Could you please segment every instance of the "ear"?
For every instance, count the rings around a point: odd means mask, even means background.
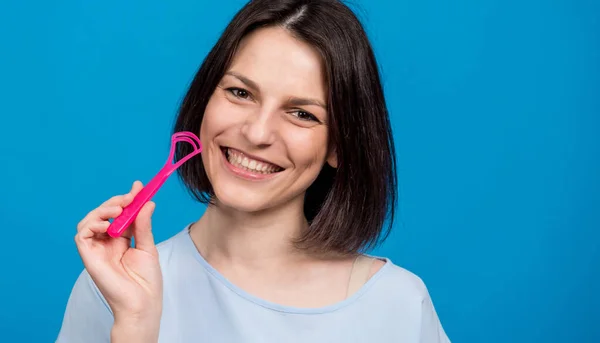
[[[332,149],[329,153],[326,160],[327,164],[329,164],[331,167],[336,168],[338,167],[338,163],[337,154],[335,151],[335,149]]]

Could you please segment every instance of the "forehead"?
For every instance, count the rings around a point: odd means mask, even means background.
[[[279,90],[297,92],[302,93],[291,95],[317,97],[325,100],[326,89],[322,59],[318,51],[309,44],[294,37],[285,28],[275,27],[270,27],[257,30],[245,37],[240,43],[229,70],[242,74],[257,83],[262,90],[269,91]]]

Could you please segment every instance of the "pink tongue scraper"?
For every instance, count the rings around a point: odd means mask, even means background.
[[[142,190],[138,193],[130,204],[124,208],[122,212],[110,225],[106,232],[112,237],[119,237],[131,224],[136,218],[144,204],[150,200],[173,172],[184,163],[192,157],[198,154],[202,151],[202,146],[198,137],[193,132],[184,131],[175,133],[172,137],[171,142],[172,140],[169,158],[162,168]],[[193,145],[194,150],[179,161],[173,165],[173,159],[177,142],[187,142]]]

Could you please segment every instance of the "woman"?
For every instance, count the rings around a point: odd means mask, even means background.
[[[190,160],[180,170],[181,179],[198,200],[209,204],[202,217],[156,247],[151,230],[152,201],[146,204],[125,237],[114,239],[105,234],[110,218],[115,218],[143,186],[135,181],[129,193],[111,198],[88,214],[79,224],[75,241],[85,266],[70,296],[58,342],[418,342],[448,342],[424,284],[418,277],[386,260],[360,253],[385,237],[387,213],[393,214],[396,195],[394,149],[388,116],[374,56],[360,22],[346,6],[335,0],[255,0],[246,5],[234,18],[203,63],[184,100],[173,131],[197,131],[204,147],[201,157]],[[187,153],[188,144],[178,146],[178,158]],[[130,247],[130,236],[134,237],[136,247]]]

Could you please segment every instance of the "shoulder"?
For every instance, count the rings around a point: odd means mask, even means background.
[[[419,329],[418,335],[421,342],[450,343],[438,316],[426,284],[420,276],[409,270],[393,263],[390,259],[383,258],[382,265],[378,271],[372,276],[372,289],[370,292],[381,308],[393,312],[396,319],[401,318],[407,323],[414,323],[414,327]]]
[[[388,258],[377,258],[373,265],[373,269],[372,272],[376,275],[381,272],[381,277],[387,284],[402,288],[405,291],[416,294],[425,294],[422,292],[427,292],[425,283],[421,277],[412,271],[397,264]]]
[[[371,268],[373,283],[373,287],[377,288],[377,293],[383,295],[393,302],[405,304],[412,303],[416,305],[421,304],[429,299],[429,293],[426,285],[422,278],[413,272],[392,262],[389,258],[385,258],[377,257]]]
[[[375,285],[377,292],[386,302],[386,306],[391,307],[396,314],[400,314],[404,313],[408,318],[418,319],[419,334],[421,342],[430,342],[449,343],[450,341],[441,323],[429,292],[428,288],[422,278],[413,272],[407,269],[395,264],[389,258],[384,258],[385,263],[377,273],[373,276]]]

